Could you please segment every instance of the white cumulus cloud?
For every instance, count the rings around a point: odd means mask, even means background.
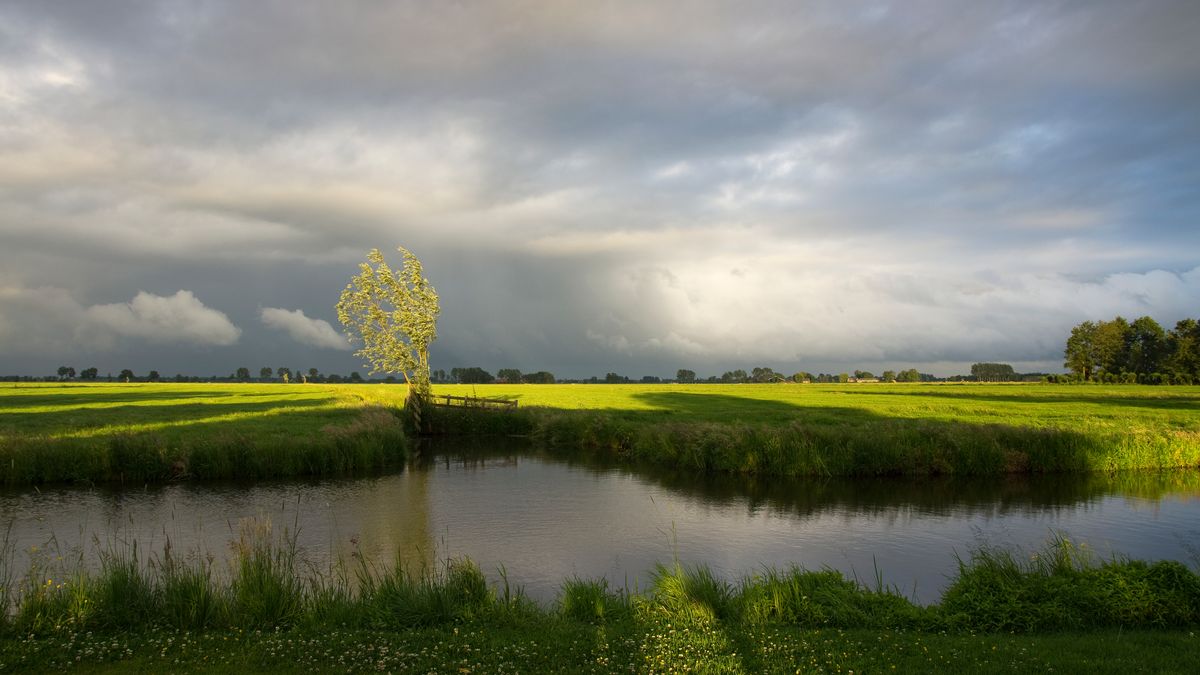
[[[185,344],[209,346],[228,346],[237,342],[242,332],[224,313],[206,306],[189,291],[181,290],[170,296],[160,296],[141,291],[129,302],[84,306],[63,289],[55,287],[0,286],[0,350],[15,354],[54,354],[81,347],[89,351],[110,351],[129,338],[160,344]]]
[[[90,306],[84,311],[82,330],[103,337],[104,331],[118,336],[139,338],[158,343],[190,343],[200,345],[227,346],[238,342],[241,332],[224,313],[206,306],[189,291],[181,290],[170,296],[160,296],[140,291],[130,302]]]
[[[325,320],[307,317],[302,310],[289,310],[280,308],[266,307],[261,310],[261,319],[267,326],[285,331],[293,339],[303,344],[330,349],[347,350],[351,347],[346,337],[339,333]]]

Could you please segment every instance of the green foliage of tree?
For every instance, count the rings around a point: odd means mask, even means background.
[[[1106,383],[1186,384],[1200,380],[1200,324],[1194,319],[1182,319],[1168,333],[1151,317],[1143,316],[1130,323],[1119,316],[1110,321],[1085,321],[1073,328],[1066,344],[1064,366],[1070,370],[1073,381],[1092,381]]]
[[[156,370],[150,370],[147,376],[147,381],[152,382],[158,382],[160,379],[160,373]]]
[[[781,381],[785,378],[771,368],[767,367],[756,367],[751,370],[750,380],[757,383],[764,383]]]
[[[126,382],[129,382],[135,379],[135,375],[131,369],[122,369],[118,376],[119,380]]]
[[[800,383],[810,382],[810,383],[814,380],[814,376],[812,374],[805,371],[800,371],[794,374],[793,374],[791,378],[793,382]]]
[[[971,375],[976,381],[985,382],[1005,382],[1016,381],[1018,378],[1012,366],[1008,364],[996,363],[976,363],[971,366]]]
[[[67,366],[61,366],[57,368],[57,373],[60,380],[73,379],[76,374],[75,368]]]
[[[1091,380],[1093,371],[1097,366],[1097,355],[1095,346],[1096,324],[1091,321],[1084,321],[1073,328],[1067,340],[1064,355],[1064,366],[1079,378],[1085,381]]]
[[[423,274],[422,265],[415,255],[403,247],[398,247],[404,261],[400,270],[391,270],[379,249],[372,249],[367,255],[367,261],[359,265],[360,272],[346,287],[337,304],[338,319],[362,346],[355,354],[370,364],[372,373],[401,373],[417,395],[425,396],[431,393],[428,348],[436,338],[436,322],[440,311],[437,292]]]
[[[1173,330],[1169,333],[1167,341],[1170,354],[1167,360],[1168,373],[1173,383],[1184,384],[1190,384],[1200,380],[1200,322],[1189,318],[1178,322]]]
[[[450,374],[452,380],[462,384],[488,384],[495,381],[495,377],[487,371],[479,367],[457,367],[451,369]]]
[[[248,381],[250,378],[250,370],[246,367],[238,367],[235,373],[235,379],[242,381]]]
[[[687,369],[678,369],[676,375],[676,381],[680,383],[694,383],[696,380],[696,374],[694,371]]]
[[[917,369],[912,368],[911,369],[903,370],[896,374],[896,382],[920,382],[922,379],[921,375]]]
[[[610,372],[605,374],[604,382],[609,383],[625,383],[629,382],[629,378],[618,374],[614,372]]]
[[[80,373],[80,377],[85,380],[96,380],[98,376],[98,369],[95,367],[90,367],[85,369]]]
[[[520,370],[515,368],[502,368],[497,371],[497,380],[509,383],[522,383],[522,374]]]
[[[1130,324],[1127,340],[1127,364],[1130,371],[1141,376],[1159,373],[1168,350],[1167,335],[1163,328],[1150,316],[1142,316]]]
[[[271,367],[262,367],[259,372],[260,379],[264,380],[268,380],[272,378],[274,371]]]
[[[555,376],[551,373],[547,371],[536,371],[538,372],[525,374],[523,377],[524,382],[532,384],[554,384],[556,380]]]
[[[855,379],[861,380],[868,379],[876,379],[874,374],[868,371],[860,370],[855,370],[854,375]]]
[[[884,370],[880,378],[885,382],[892,382],[896,381],[896,375],[895,371],[889,370]]]

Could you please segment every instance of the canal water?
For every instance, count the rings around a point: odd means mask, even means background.
[[[129,489],[59,487],[0,492],[0,540],[8,528],[8,567],[19,576],[32,565],[95,566],[102,551],[127,550],[136,540],[141,560],[160,555],[168,541],[174,555],[210,555],[221,565],[244,524],[269,522],[275,533],[289,532],[314,570],[329,571],[331,562],[358,552],[377,565],[437,566],[448,558],[470,557],[495,581],[502,576],[537,600],[552,601],[563,579],[606,577],[614,586],[645,590],[656,563],[705,564],[731,581],[770,567],[832,568],[873,587],[879,579],[921,603],[935,602],[957,569],[956,559],[985,544],[1031,554],[1057,535],[1087,546],[1100,558],[1121,555],[1146,559],[1173,559],[1200,567],[1200,472],[1167,472],[962,479],[762,479],[708,476],[571,461],[508,443],[502,447],[445,442],[432,446],[403,473],[357,479],[255,483],[187,483]]]

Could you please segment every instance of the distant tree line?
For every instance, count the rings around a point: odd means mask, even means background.
[[[1076,381],[1109,383],[1190,384],[1200,382],[1200,324],[1194,319],[1181,319],[1171,331],[1165,331],[1152,317],[1144,316],[1130,322],[1117,315],[1112,321],[1084,321],[1073,328],[1066,342],[1064,367],[1070,371],[1070,379]]]

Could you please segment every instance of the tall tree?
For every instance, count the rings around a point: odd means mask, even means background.
[[[75,370],[73,367],[65,366],[61,366],[56,370],[60,380],[71,379],[75,377]]]
[[[694,371],[686,369],[677,369],[676,380],[680,383],[694,383],[696,379],[696,375]]]
[[[250,379],[250,370],[246,367],[240,367],[236,369],[235,378],[240,381],[246,381]]]
[[[399,247],[404,261],[401,270],[391,270],[379,249],[372,249],[367,255],[367,261],[359,265],[360,272],[346,287],[337,304],[338,319],[363,346],[355,353],[371,365],[371,372],[401,373],[417,395],[426,396],[431,393],[428,347],[436,338],[436,321],[440,311],[436,291],[424,276],[420,261],[407,249]]]
[[[136,378],[131,369],[122,369],[119,374],[119,379],[126,382],[129,382]]]
[[[1200,380],[1200,322],[1194,319],[1185,319],[1178,322],[1173,330],[1169,332],[1168,341],[1170,352],[1168,364],[1172,382],[1177,383],[1191,383]]]
[[[87,380],[96,380],[98,375],[98,369],[94,367],[90,367],[84,369],[80,374],[80,378]]]
[[[1065,359],[1064,366],[1080,378],[1086,381],[1091,380],[1093,371],[1098,366],[1095,340],[1097,328],[1096,324],[1090,321],[1084,321],[1073,328],[1067,340],[1064,355]]]
[[[260,373],[260,379],[264,380],[268,380],[272,378],[274,371],[271,367],[267,367],[263,366],[265,367],[260,368],[259,375]]]
[[[1152,317],[1144,316],[1137,319],[1130,324],[1127,349],[1128,357],[1128,366],[1131,371],[1140,375],[1151,375],[1161,371],[1167,348],[1167,339],[1166,332]]]
[[[1121,373],[1127,369],[1129,333],[1130,325],[1123,317],[1118,316],[1111,321],[1097,321],[1094,339],[1096,367],[1106,373],[1113,374]]]

